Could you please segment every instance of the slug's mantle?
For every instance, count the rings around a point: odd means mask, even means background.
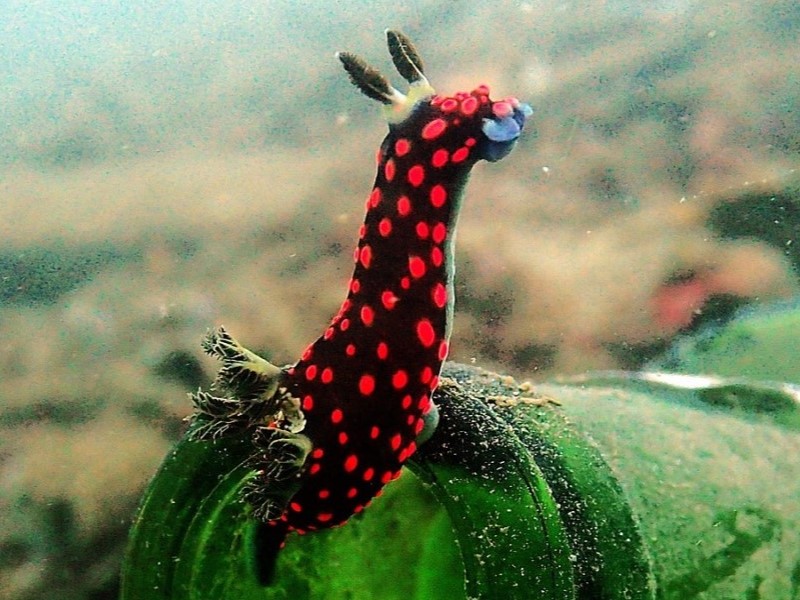
[[[436,95],[425,77],[422,61],[410,41],[399,32],[387,31],[388,46],[395,68],[410,85],[409,94],[401,94],[376,70],[349,52],[337,55],[354,84],[367,96],[385,104],[389,131],[377,154],[377,176],[366,201],[366,215],[354,254],[355,267],[343,305],[319,338],[309,345],[295,364],[280,369],[240,345],[222,327],[208,335],[202,346],[223,363],[211,390],[192,394],[196,423],[191,435],[201,440],[231,435],[248,437],[252,443],[251,465],[255,474],[245,494],[255,516],[270,525],[277,541],[290,531],[304,532],[337,525],[364,509],[389,481],[394,480],[423,437],[435,426],[437,412],[430,399],[447,353],[453,313],[453,243],[462,192],[472,166],[479,160],[495,161],[510,153],[532,109],[514,98],[492,101],[486,85],[450,96]]]

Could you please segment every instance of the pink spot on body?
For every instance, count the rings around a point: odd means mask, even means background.
[[[462,162],[468,158],[469,154],[469,149],[466,147],[461,147],[453,153],[451,158],[452,162],[457,163]]]
[[[426,140],[432,140],[440,136],[445,130],[447,126],[447,122],[443,119],[439,118],[431,121],[424,126],[421,133],[421,137]]]
[[[372,259],[372,250],[369,245],[365,245],[360,248],[359,254],[359,260],[361,264],[365,269],[369,269]]]
[[[440,282],[433,287],[432,292],[432,298],[434,303],[437,307],[442,308],[446,305],[447,295],[446,287]]]
[[[411,202],[407,196],[401,196],[397,202],[397,211],[400,216],[407,216],[411,211]]]
[[[441,168],[448,162],[449,158],[449,151],[443,148],[440,148],[433,153],[431,161],[432,166],[436,168]]]
[[[375,314],[373,309],[370,306],[366,305],[361,308],[360,315],[361,319],[365,326],[372,326],[374,319]]]
[[[424,276],[426,271],[426,266],[424,261],[419,257],[415,256],[411,256],[409,259],[409,269],[410,273],[413,277],[418,279]]]
[[[432,205],[436,208],[441,208],[445,203],[447,199],[447,193],[444,187],[440,184],[436,184],[431,188],[430,195],[430,201]]]
[[[358,465],[358,459],[356,455],[352,454],[345,459],[344,465],[344,470],[349,473],[354,471]]]
[[[395,152],[397,156],[401,157],[405,155],[410,151],[411,147],[410,141],[404,138],[396,140],[395,147]]]
[[[419,187],[423,182],[425,177],[425,173],[423,165],[413,165],[409,170],[407,175],[408,181],[411,185],[415,187]]]
[[[395,389],[399,390],[406,386],[408,382],[408,378],[407,373],[403,370],[399,370],[394,373],[392,380],[392,384]]]
[[[394,308],[399,299],[392,291],[388,290],[381,293],[381,301],[384,307],[388,310],[390,310]]]
[[[372,394],[375,388],[375,380],[373,376],[369,374],[363,374],[359,381],[359,390],[362,395],[368,396]]]
[[[479,107],[479,103],[478,99],[473,96],[469,96],[461,102],[461,113],[465,116],[470,116],[474,114]]]
[[[435,340],[435,332],[430,320],[423,318],[418,321],[416,327],[417,336],[424,347],[428,347],[432,346]]]
[[[446,226],[440,222],[435,225],[432,232],[432,238],[435,243],[440,244],[445,239],[446,235]]]

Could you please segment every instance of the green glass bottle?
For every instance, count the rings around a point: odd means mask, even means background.
[[[799,406],[786,391],[776,390],[765,413],[749,410],[750,388],[673,386],[617,373],[560,385],[521,386],[509,378],[450,363],[436,398],[441,414],[439,429],[414,458],[410,469],[366,510],[341,528],[290,539],[277,558],[270,583],[264,587],[258,576],[271,557],[258,553],[259,527],[236,496],[249,474],[238,466],[247,449],[229,441],[206,444],[182,442],[151,485],[137,520],[123,572],[123,599],[199,598],[516,599],[797,599],[800,589],[800,434],[786,414]]]

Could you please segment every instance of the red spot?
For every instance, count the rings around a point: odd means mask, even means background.
[[[439,348],[438,355],[439,360],[443,361],[446,357],[449,349],[447,341],[443,340],[440,344]]]
[[[416,230],[417,236],[421,239],[425,239],[429,236],[430,229],[427,223],[422,221],[416,224]]]
[[[370,438],[372,439],[376,439],[378,438],[380,433],[380,429],[376,426],[372,426],[372,427],[370,431]]]
[[[332,423],[337,424],[341,422],[343,418],[343,412],[339,409],[337,408],[332,411],[331,415],[331,419]]]
[[[380,235],[384,237],[388,237],[392,230],[392,224],[390,218],[383,218],[379,223],[378,228]]]
[[[415,441],[411,441],[406,449],[407,455],[407,457],[409,457],[415,453],[417,448],[416,445]]]
[[[346,458],[344,464],[344,468],[346,472],[353,472],[357,468],[358,464],[358,459],[356,455],[352,454]]]
[[[461,147],[453,153],[452,158],[452,162],[457,163],[464,161],[469,155],[469,149],[466,147]]]
[[[371,326],[374,321],[374,310],[370,306],[366,305],[361,308],[360,315],[362,322],[367,326]]]
[[[402,442],[402,438],[400,434],[396,434],[391,438],[390,443],[391,449],[394,451],[398,450]]]
[[[461,113],[465,116],[470,116],[475,113],[479,106],[479,101],[473,95],[464,99],[461,103]]]
[[[419,402],[418,407],[422,412],[423,414],[427,412],[430,408],[430,397],[426,394],[421,397]]]
[[[353,279],[350,284],[350,291],[354,294],[358,293],[360,289],[360,284],[359,280],[355,279]]]
[[[312,364],[307,367],[305,373],[306,379],[310,381],[314,379],[316,376],[318,370],[317,366]]]
[[[313,398],[311,395],[307,395],[303,398],[302,405],[303,410],[309,411],[312,410],[314,403]]]
[[[410,279],[407,277],[403,277],[400,282],[401,288],[405,289],[409,289],[410,285]]]
[[[436,168],[441,168],[448,162],[449,158],[449,151],[443,148],[440,148],[434,152],[432,157],[431,164]]]
[[[425,384],[429,383],[433,376],[433,370],[429,367],[425,367],[421,373],[420,378],[421,383]]]
[[[474,94],[479,95],[484,95],[488,96],[490,94],[490,90],[488,86],[484,84],[482,84],[478,86],[473,91]]]
[[[377,164],[380,165],[382,158],[382,153],[380,147],[376,152],[376,154],[375,159]]]
[[[422,319],[417,322],[416,329],[417,335],[423,346],[428,347],[432,346],[435,340],[435,332],[431,322],[427,319]]]
[[[290,509],[295,512],[302,512],[302,507],[299,503],[295,502],[291,502],[290,505]]]
[[[358,514],[364,510],[365,506],[360,504],[358,505],[357,505],[353,508],[353,512],[354,514]]]
[[[394,373],[392,380],[392,384],[394,388],[399,390],[406,386],[408,382],[408,378],[407,373],[403,370],[399,370]]]
[[[338,440],[339,444],[343,446],[347,444],[348,440],[348,436],[346,432],[343,431],[338,434]]]
[[[458,106],[458,101],[453,98],[446,98],[441,104],[440,108],[444,113],[448,113],[457,110]]]
[[[375,470],[371,467],[366,469],[363,475],[363,480],[365,481],[369,481],[373,479],[375,474]]]
[[[432,232],[432,238],[435,243],[440,244],[445,239],[446,235],[446,226],[440,222],[435,225]]]
[[[419,257],[415,256],[411,256],[409,259],[409,270],[412,276],[417,279],[423,277],[426,271],[426,266],[423,260]]]
[[[347,493],[347,498],[351,499],[356,497],[359,491],[355,488],[350,488]]]
[[[441,249],[437,246],[432,249],[431,254],[431,261],[433,265],[437,267],[442,265],[443,259],[443,253]]]
[[[433,377],[429,385],[431,391],[434,391],[438,385],[439,381],[439,379],[438,375]]]
[[[349,327],[350,323],[350,319],[344,318],[340,323],[340,327],[341,331],[346,331]]]
[[[406,423],[410,426],[411,425],[415,422],[416,418],[414,414],[409,414],[406,419]]]
[[[304,351],[301,357],[301,360],[307,361],[311,356],[313,352],[313,344],[307,347]]]
[[[356,349],[355,345],[351,343],[352,344],[348,344],[345,350],[345,351],[348,356],[352,356],[356,354]]]
[[[318,492],[318,497],[321,499],[325,499],[329,497],[330,495],[330,491],[326,489],[323,489]]]
[[[380,188],[375,187],[372,191],[369,198],[369,203],[370,207],[374,208],[380,203],[382,196]]]
[[[331,368],[327,367],[322,371],[321,378],[322,383],[326,384],[330,383],[333,379],[333,371]]]
[[[386,163],[384,169],[384,173],[387,181],[392,181],[396,172],[394,160],[390,158]]]
[[[496,117],[501,119],[507,117],[513,113],[513,109],[512,105],[508,102],[504,101],[499,101],[492,104],[492,112]]]
[[[412,397],[410,395],[406,395],[403,399],[401,405],[401,406],[403,410],[408,410],[410,407],[413,401]]]
[[[416,421],[414,430],[416,435],[419,435],[420,433],[424,428],[424,421],[421,417]]]
[[[437,94],[431,99],[430,104],[432,106],[438,106],[442,103],[445,98],[442,96]]]
[[[447,194],[445,188],[441,185],[437,184],[432,187],[430,193],[430,199],[431,203],[435,208],[439,208],[443,206],[447,199]]]
[[[446,287],[440,282],[433,287],[432,292],[432,298],[434,303],[437,307],[442,308],[446,305],[447,295]]]
[[[366,233],[366,229],[367,229],[365,224],[362,224],[359,228],[359,239],[363,239],[364,238]]]
[[[411,204],[409,198],[406,196],[401,196],[397,202],[397,211],[400,216],[407,216],[411,211]]]
[[[359,381],[359,390],[362,395],[367,396],[373,393],[375,386],[375,380],[373,376],[369,374],[363,374]]]
[[[385,471],[381,477],[381,483],[385,485],[392,481],[393,473],[390,471]]]
[[[431,121],[424,126],[421,133],[422,138],[426,140],[432,140],[440,136],[445,131],[447,124],[444,119],[439,118]]]
[[[379,359],[384,360],[388,357],[388,347],[386,343],[380,342],[377,347],[376,353]]]
[[[331,513],[319,513],[317,516],[317,520],[321,522],[326,522],[331,520],[333,516]]]
[[[473,147],[476,143],[476,139],[471,137],[465,141],[465,146],[467,146],[469,148]]]
[[[393,474],[392,480],[396,480],[397,479],[401,476],[403,470],[399,469]]]
[[[411,148],[411,144],[407,139],[401,138],[396,141],[395,146],[395,151],[397,155],[401,157],[405,155],[409,152]]]
[[[309,474],[313,475],[319,472],[321,468],[321,467],[319,463],[315,463],[313,464],[312,464],[309,470]]]
[[[365,245],[360,249],[359,256],[359,260],[364,268],[369,268],[371,263],[372,257],[372,251],[370,245]]]
[[[316,448],[312,453],[312,458],[318,459],[322,457],[324,454],[324,450],[321,448]]]
[[[400,300],[392,291],[387,290],[381,293],[381,300],[384,307],[388,310],[394,309],[395,304]]]
[[[425,173],[424,169],[422,165],[414,165],[408,170],[407,178],[410,184],[415,187],[419,187],[423,182],[425,177]]]

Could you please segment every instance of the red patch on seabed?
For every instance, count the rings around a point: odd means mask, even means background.
[[[710,292],[705,282],[697,277],[683,282],[664,285],[657,289],[651,301],[655,322],[664,329],[671,331],[676,331],[689,326],[696,315],[708,298]]]

